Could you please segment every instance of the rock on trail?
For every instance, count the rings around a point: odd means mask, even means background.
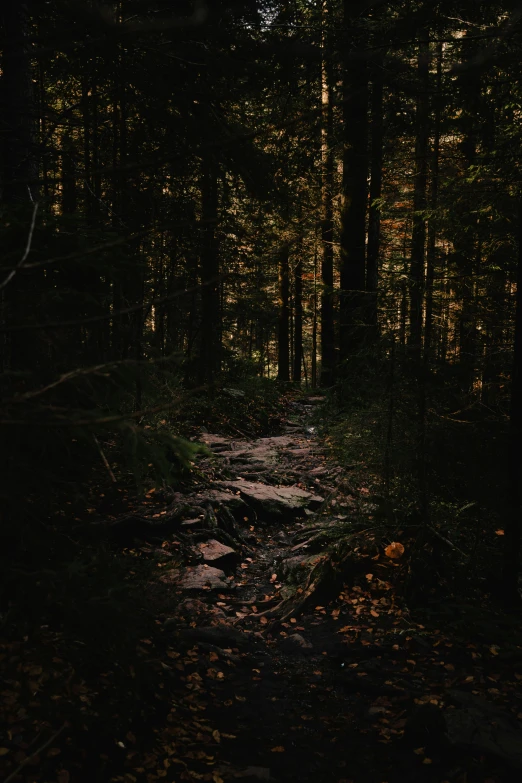
[[[323,503],[323,498],[298,487],[274,486],[240,480],[219,483],[229,489],[239,492],[241,498],[250,506],[265,520],[280,519],[286,515],[292,517],[306,509],[316,510]]]

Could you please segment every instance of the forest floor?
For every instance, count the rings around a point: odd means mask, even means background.
[[[399,589],[405,541],[376,537],[372,481],[363,463],[348,473],[333,460],[313,425],[320,398],[291,399],[282,433],[270,438],[234,438],[218,433],[201,433],[211,451],[197,462],[199,485],[184,493],[148,492],[147,505],[112,520],[115,540],[137,564],[128,577],[143,580],[142,563],[147,563],[147,579],[140,584],[151,620],[137,647],[111,665],[69,635],[45,626],[32,636],[5,641],[2,652],[2,714],[9,726],[0,751],[5,783],[75,783],[79,781],[260,781],[279,783],[444,783],[499,783],[519,779],[522,766],[522,642],[513,617],[501,614],[489,601],[474,605],[454,596],[448,622],[411,612]],[[327,533],[345,525],[342,553]],[[342,568],[328,568],[335,559]]]

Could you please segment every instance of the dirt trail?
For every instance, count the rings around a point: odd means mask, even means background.
[[[313,525],[348,524],[355,513],[372,509],[368,495],[351,487],[339,467],[327,460],[310,418],[321,399],[313,398],[294,402],[284,433],[278,437],[239,441],[206,432],[201,436],[214,453],[199,465],[209,480],[206,486],[185,500],[184,537],[202,556],[185,570],[172,570],[161,577],[163,586],[168,585],[177,608],[169,618],[162,614],[162,637],[168,664],[175,662],[169,687],[176,697],[168,725],[159,731],[159,745],[167,748],[174,738],[177,750],[165,762],[172,780],[271,780],[280,783],[382,783],[407,780],[431,783],[512,780],[512,769],[522,768],[522,736],[512,720],[517,707],[503,701],[499,707],[483,701],[475,687],[489,675],[493,684],[499,680],[498,671],[472,643],[464,649],[437,630],[430,634],[410,619],[407,608],[397,604],[389,577],[395,563],[372,555],[371,535],[367,552],[361,550],[340,581],[322,584],[302,603],[306,574],[322,559],[321,540],[314,542]]]
[[[177,781],[307,783],[507,783],[520,779],[522,767],[521,695],[522,645],[515,618],[503,616],[490,604],[467,606],[459,596],[452,625],[424,624],[411,615],[398,587],[407,570],[408,537],[375,522],[376,505],[366,476],[343,470],[329,459],[315,429],[322,398],[291,400],[283,432],[271,438],[230,438],[217,433],[200,433],[209,450],[195,465],[196,481],[187,492],[149,492],[146,503],[110,522],[113,546],[126,552],[127,576],[143,589],[146,604],[144,637],[113,662],[102,649],[99,663],[72,636],[43,625],[38,635],[6,645],[5,701],[11,727],[0,754],[8,778],[30,783],[81,783]],[[19,710],[26,678],[31,695]]]

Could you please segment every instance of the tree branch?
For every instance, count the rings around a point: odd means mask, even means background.
[[[11,281],[19,270],[24,267],[25,262],[30,252],[31,248],[34,231],[39,204],[38,202],[34,202],[34,203],[30,227],[25,250],[23,255],[14,269],[12,269],[4,280],[0,285],[0,291],[4,289]]]

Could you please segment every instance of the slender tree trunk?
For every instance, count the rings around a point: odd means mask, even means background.
[[[219,319],[220,311],[219,266],[219,248],[216,233],[216,228],[218,217],[218,168],[214,156],[209,151],[203,159],[201,192],[202,200],[203,240],[200,257],[202,290],[201,291],[201,343],[199,361],[199,382],[212,384],[220,370],[221,364],[221,335]]]
[[[344,362],[359,349],[362,343],[365,314],[365,254],[367,198],[367,149],[368,127],[368,75],[365,57],[356,62],[352,58],[354,51],[352,28],[353,3],[348,0],[344,0],[344,24],[346,32],[343,68],[343,164],[340,245],[340,359]]]
[[[317,250],[317,239],[314,244],[314,281],[313,300],[312,333],[311,375],[311,385],[314,390],[317,385],[317,338],[318,316],[317,274],[318,255]]]
[[[2,200],[9,203],[26,203],[36,198],[37,191],[35,181],[38,172],[35,143],[36,128],[34,106],[34,96],[30,55],[29,28],[30,23],[29,4],[18,0],[6,0],[2,12],[5,38],[3,44],[1,93],[3,123],[2,144]]]
[[[29,4],[18,0],[6,0],[1,11],[4,37],[2,53],[0,107],[2,130],[0,137],[1,165],[0,182],[1,200],[8,211],[3,217],[7,229],[2,248],[3,258],[15,265],[23,252],[33,215],[34,203],[38,198],[38,166],[35,141],[37,128],[30,56],[30,23]],[[19,270],[0,295],[3,307],[2,318],[8,327],[26,313],[36,318],[45,280],[39,272]],[[36,370],[43,356],[37,335],[14,330],[3,346],[4,359],[1,364],[14,370]],[[20,378],[20,390],[25,382]]]
[[[419,359],[422,340],[424,285],[424,274],[426,239],[426,218],[429,139],[429,61],[430,53],[428,31],[422,31],[419,45],[417,69],[418,77],[418,93],[416,109],[415,171],[414,186],[412,240],[410,270],[411,289],[410,294],[410,322],[409,343],[417,352],[417,359]]]
[[[289,302],[290,286],[289,261],[289,246],[286,242],[280,249],[279,258],[279,306],[278,329],[278,380],[284,382],[289,382],[290,378],[290,362],[289,358],[290,340],[289,332],[290,320]]]
[[[303,288],[303,263],[300,251],[299,256],[296,262],[294,272],[294,344],[293,367],[293,381],[299,384],[301,381],[301,367],[303,360],[303,302],[302,298]]]
[[[426,307],[424,337],[424,357],[429,361],[432,343],[433,329],[433,292],[436,258],[436,219],[435,215],[438,205],[439,175],[440,140],[442,70],[443,54],[442,43],[438,42],[437,47],[437,63],[435,97],[434,126],[434,134],[432,160],[430,205],[432,214],[428,223],[426,278]]]
[[[518,582],[522,523],[521,516],[522,456],[522,194],[519,194],[519,228],[516,305],[514,350],[512,376],[509,445],[509,512],[505,524],[504,559],[502,577],[504,594],[507,602],[519,601]]]
[[[372,79],[371,104],[371,132],[370,199],[368,229],[366,282],[366,290],[368,294],[368,324],[376,328],[378,324],[377,299],[381,229],[381,209],[379,201],[382,195],[383,169],[383,84],[382,61],[374,67]]]
[[[321,270],[322,282],[321,305],[321,386],[328,387],[334,383],[335,373],[334,287],[334,217],[333,208],[334,186],[334,126],[333,103],[334,73],[330,43],[329,27],[332,23],[329,17],[329,0],[322,0],[322,36],[323,56],[321,74],[321,94],[322,108],[321,141],[322,191],[322,215],[321,226],[322,248],[322,263]]]
[[[424,338],[421,373],[418,386],[419,392],[419,479],[421,503],[421,513],[425,521],[429,521],[429,482],[427,458],[427,430],[428,386],[430,378],[430,368],[433,326],[433,290],[436,255],[436,225],[434,215],[438,205],[438,186],[440,143],[440,128],[441,112],[440,99],[442,72],[442,43],[437,45],[437,69],[435,95],[434,137],[433,144],[431,180],[430,206],[432,214],[428,223],[427,246],[426,281],[426,307],[424,329]]]

